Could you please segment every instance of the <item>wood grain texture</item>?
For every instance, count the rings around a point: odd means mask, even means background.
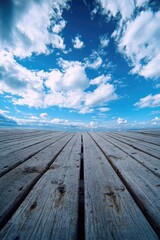
[[[105,140],[97,135],[93,133],[90,134],[104,153],[107,158],[114,169],[118,174],[134,198],[138,205],[141,209],[156,231],[160,235],[160,213],[159,215],[160,207],[160,178],[151,173],[151,172],[133,159],[127,154],[120,150],[115,146]]]
[[[87,134],[83,134],[84,140],[84,168],[85,190],[85,203],[86,225],[86,240],[99,239],[133,239],[137,240],[148,239],[158,239],[148,222],[146,220],[142,213],[138,208],[125,186],[115,172],[103,154],[97,146],[93,141]]]
[[[103,239],[144,240],[160,239],[160,148],[159,144],[160,134],[160,130],[144,130],[133,132],[126,132],[80,133],[37,130],[13,129],[0,129],[0,240],[48,240],[52,239],[59,240],[99,240]]]
[[[121,135],[121,136],[115,133],[106,133],[106,135],[108,135],[126,144],[127,145],[134,147],[134,148],[144,152],[147,153],[147,154],[157,158],[160,159],[159,148],[159,146],[155,145],[140,141],[141,140],[130,139],[132,138],[127,138]]]
[[[41,141],[37,143],[27,147],[18,151],[14,151],[5,156],[0,156],[0,176],[2,176],[17,166],[25,161],[50,145],[62,138],[69,134],[67,133],[63,133],[54,136],[53,134],[53,137],[45,141]]]
[[[135,160],[142,164],[145,167],[153,173],[159,177],[160,177],[160,161],[156,158],[145,153],[139,150],[134,148],[134,147],[127,145],[124,143],[120,141],[114,137],[112,137],[108,135],[101,133],[96,133],[104,139],[108,141],[121,150],[126,153],[130,156]]]
[[[132,138],[134,139],[141,140],[143,143],[143,141],[149,143],[153,145],[157,145],[160,146],[160,138],[159,138],[155,136],[150,136],[144,135],[140,133],[132,131],[123,132],[125,131],[121,132],[118,132],[117,134],[128,137],[132,139]]]
[[[67,136],[54,143],[41,151],[40,152],[29,159],[22,164],[18,166],[0,178],[0,193],[1,191],[0,200],[0,228],[4,223],[8,217],[20,203],[36,182],[41,176],[49,167],[63,148],[66,145],[73,135],[74,134],[68,134]]]
[[[53,165],[50,166],[50,168],[42,177],[37,183],[33,189],[7,224],[1,232],[0,237],[2,239],[33,239],[53,239],[57,240],[62,239],[76,239],[77,235],[77,224],[78,218],[77,214],[78,204],[79,169],[80,163],[80,135],[78,134],[71,139],[71,140],[58,156]]]

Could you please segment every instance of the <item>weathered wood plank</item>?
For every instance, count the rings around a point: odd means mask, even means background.
[[[35,134],[40,131],[36,130],[24,130],[16,129],[12,130],[14,129],[9,129],[5,131],[4,132],[1,128],[0,130],[0,140],[3,139],[1,140],[6,139],[11,139],[11,136],[13,136],[13,138],[19,137],[21,134],[21,136],[31,134]]]
[[[112,144],[108,142],[99,136],[91,132],[91,136],[93,137],[97,144],[104,153],[110,163],[118,174],[121,179],[125,184],[141,209],[156,232],[160,236],[160,213],[159,215],[160,207],[160,179],[133,159],[127,154],[122,151]]]
[[[138,131],[142,134],[153,136],[160,137],[160,130],[158,129],[154,130],[140,130]]]
[[[2,144],[1,142],[0,146],[1,144],[0,151],[0,157],[3,156],[4,156],[12,152],[19,151],[17,150],[23,149],[36,144],[44,141],[47,140],[51,139],[52,137],[59,136],[59,135],[65,133],[63,132],[59,132],[55,133],[50,133],[46,135],[47,134],[41,135],[40,135],[37,137],[31,137],[24,140],[23,139],[19,139],[19,141],[12,142],[6,143],[8,144]]]
[[[29,139],[33,137],[35,138],[37,137],[38,139],[38,137],[47,135],[51,133],[54,133],[54,130],[53,132],[51,131],[41,132],[43,131],[36,131],[34,132],[28,132],[30,133],[26,132],[25,134],[25,132],[22,134],[12,134],[14,133],[9,134],[6,138],[6,136],[4,137],[0,137],[0,144],[2,144],[3,143],[5,147],[5,144],[12,143],[16,142],[17,141]],[[0,133],[1,135],[1,130]],[[17,132],[19,132],[18,130]]]
[[[125,131],[121,132],[116,132],[117,134],[131,138],[138,140],[141,140],[143,143],[143,141],[151,144],[160,146],[160,138],[158,138],[155,136],[147,136],[146,134],[146,136],[140,133],[132,131],[123,132]]]
[[[41,176],[49,167],[64,147],[73,136],[73,134],[70,134],[56,142],[43,150],[28,160],[11,171],[2,177],[0,179],[0,193],[1,191],[0,200],[0,226],[4,226],[3,225],[6,220],[15,209],[17,206],[23,199],[30,190],[31,188],[35,183]]]
[[[146,153],[142,152],[141,151],[136,149],[131,146],[127,145],[124,143],[110,136],[103,133],[96,133],[104,139],[108,141],[121,150],[126,153],[134,159],[140,163],[145,167],[151,171],[153,173],[159,177],[160,177],[160,161],[157,160],[157,158],[151,156]]]
[[[144,152],[150,155],[159,159],[160,159],[160,154],[159,147],[155,145],[154,146],[148,143],[145,143],[138,140],[136,140],[129,138],[126,139],[126,138],[115,133],[105,133],[105,134],[118,140],[126,144],[127,145],[134,147],[134,148]]]
[[[62,138],[69,134],[70,133],[64,133],[62,134],[54,136],[53,134],[53,138],[45,141],[43,142],[38,143],[25,148],[18,151],[12,152],[10,153],[6,156],[0,156],[0,176],[4,175],[6,173],[11,170],[15,167],[22,163],[37,153],[44,149],[48,146],[52,144]]]
[[[83,133],[84,141],[84,169],[85,191],[85,205],[86,227],[85,225],[86,233],[86,239],[88,240],[99,239],[103,240],[104,239],[118,239],[127,239],[143,240],[150,239],[158,239],[158,238],[138,207],[124,185],[115,172],[107,160],[104,155],[86,132],[84,135]]]
[[[77,235],[77,222],[78,218],[77,214],[78,204],[79,171],[80,161],[80,134],[77,139],[76,135],[67,145],[59,155],[52,166],[50,168],[42,177],[37,183],[21,205],[7,224],[1,232],[0,234],[0,238],[4,240],[17,239],[33,240],[37,239],[46,240],[52,239],[57,240],[63,239],[70,240],[76,239]]]

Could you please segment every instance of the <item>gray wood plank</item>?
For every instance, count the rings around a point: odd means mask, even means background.
[[[22,135],[36,133],[39,131],[37,130],[29,130],[25,129],[27,130],[13,129],[8,129],[5,131],[4,132],[1,128],[0,131],[0,139],[4,139],[7,138],[5,139],[9,138],[10,140],[12,135],[16,137],[20,136],[20,135],[24,136]]]
[[[108,240],[113,239],[121,240],[136,239],[134,240],[158,239],[155,233],[138,207],[122,182],[107,160],[104,155],[91,138],[86,133],[83,134],[84,140],[84,169],[85,191],[85,201],[86,229],[86,239],[88,240],[99,239],[103,240],[108,239]]]
[[[4,175],[6,173],[14,168],[28,159],[48,146],[62,138],[67,135],[69,134],[67,133],[62,133],[62,134],[54,136],[54,133],[52,138],[43,142],[38,143],[27,147],[18,151],[12,152],[10,153],[6,156],[0,156],[0,176]]]
[[[3,226],[4,223],[22,200],[36,182],[41,176],[49,167],[63,148],[73,136],[73,134],[68,134],[67,136],[61,139],[43,150],[34,156],[30,158],[30,159],[12,170],[2,177],[0,179],[0,191],[1,193],[0,198],[0,226]],[[56,169],[56,164],[55,167]]]
[[[153,136],[160,137],[160,130],[159,129],[153,130],[154,129],[150,130],[140,130],[138,131],[142,134]]]
[[[13,143],[17,141],[28,139],[32,138],[33,137],[38,138],[38,137],[43,135],[44,136],[54,132],[49,131],[43,132],[45,131],[37,131],[33,132],[24,132],[23,134],[11,133],[6,137],[7,136],[1,137],[0,138],[0,147],[3,143],[4,147],[6,145],[4,144]],[[19,132],[18,130],[17,132]]]
[[[46,240],[52,239],[57,240],[63,239],[70,240],[76,239],[77,235],[77,222],[78,218],[77,214],[78,204],[79,171],[80,161],[80,135],[72,138],[72,139],[58,156],[54,163],[46,173],[42,177],[35,186],[23,202],[10,220],[1,232],[0,235],[0,239],[4,240],[17,239],[33,240],[37,239]]]
[[[116,133],[121,135],[124,136],[135,139],[143,141],[151,144],[160,146],[160,138],[158,138],[155,136],[150,136],[144,135],[140,133],[132,131],[123,132],[125,131],[121,132],[116,132]]]
[[[141,209],[156,232],[160,236],[160,213],[159,215],[160,209],[160,179],[152,173],[147,169],[133,159],[127,154],[122,151],[112,144],[108,142],[99,136],[93,133],[90,134],[104,153],[107,158],[112,166],[118,174],[121,179],[125,184],[134,198],[138,205]]]
[[[56,133],[50,133],[46,134],[48,135],[44,134],[34,137],[30,136],[30,138],[24,139],[19,139],[18,141],[6,143],[4,144],[1,143],[0,146],[1,144],[0,151],[0,157],[3,156],[4,156],[12,152],[18,151],[18,150],[26,148],[33,145],[44,141],[50,139],[55,136],[57,136],[64,133],[65,132],[58,132]]]
[[[111,137],[110,136],[103,133],[97,133],[98,135],[102,137],[106,140],[113,144],[113,145],[117,147],[124,152],[128,154],[134,159],[140,163],[145,167],[151,171],[153,173],[159,177],[160,177],[160,161],[157,160],[157,158],[151,156],[146,153],[140,151],[131,146],[127,145],[124,143],[119,141],[115,138]]]
[[[160,148],[158,146],[143,142],[139,140],[136,140],[129,138],[126,139],[126,138],[115,133],[104,133],[107,135],[111,137],[115,138],[120,141],[126,144],[127,145],[134,147],[134,148],[144,152],[152,156],[158,158],[156,159],[160,159]]]

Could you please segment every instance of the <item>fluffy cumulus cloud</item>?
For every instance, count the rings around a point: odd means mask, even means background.
[[[139,102],[135,103],[134,105],[138,107],[139,108],[152,107],[156,107],[160,106],[160,94],[152,95],[151,94],[145,97],[140,99]]]
[[[105,75],[103,74],[91,80],[90,83],[92,85],[99,85],[100,84],[109,82],[110,79],[111,81],[111,75]]]
[[[100,7],[101,13],[109,18],[113,17],[117,19],[117,29],[113,32],[112,37],[116,40],[118,50],[122,53],[129,64],[132,68],[131,73],[134,74],[138,74],[143,77],[148,78],[155,79],[160,77],[160,72],[159,68],[160,62],[160,54],[159,56],[160,48],[160,23],[160,11],[156,10],[153,11],[150,5],[148,0],[123,0],[125,1],[117,0],[114,1],[110,0],[97,0]],[[103,38],[102,40],[102,46],[103,44]]]
[[[113,100],[117,100],[117,94],[116,96],[114,85],[110,83],[111,77],[110,75],[101,75],[96,78],[89,81],[89,80],[86,74],[85,68],[86,66],[80,62],[76,61],[68,61],[60,59],[59,63],[63,71],[58,70],[54,70],[48,73],[47,79],[45,83],[49,90],[48,94],[46,95],[45,102],[46,105],[56,105],[60,107],[64,107],[68,108],[79,109],[79,113],[89,113],[93,112],[93,107],[100,105],[100,106]],[[96,84],[95,90],[91,92],[90,91],[86,91],[88,87]]]
[[[104,84],[103,82],[102,84],[101,84],[92,92],[86,94],[86,98],[85,101],[86,106],[97,106],[111,101],[117,99],[117,95],[115,94],[115,90],[113,85],[109,83]]]
[[[81,62],[75,61],[70,61],[72,62],[67,61],[63,61],[63,63],[61,59],[62,69],[63,67],[62,71],[55,69],[48,73],[47,75],[47,79],[45,83],[47,87],[48,87],[53,90],[51,91],[65,90],[69,90],[82,89],[82,90],[88,87],[89,83],[89,80],[85,72],[85,68],[82,64]]]
[[[119,42],[119,50],[129,58],[133,67],[132,73],[137,73],[147,78],[156,78],[160,76],[159,63],[160,65],[160,54],[159,56],[160,48],[160,40],[159,42],[160,34],[160,24],[159,26],[160,18],[160,12],[153,13],[150,9],[149,11],[143,11],[134,19],[128,22],[125,29],[122,34],[122,36]],[[143,28],[143,34],[141,33]]]
[[[126,20],[130,18],[133,14],[134,11],[136,7],[140,7],[149,1],[147,0],[129,0],[131,1],[125,0],[114,0],[116,1],[110,0],[97,0],[101,7],[102,14],[107,15],[109,16],[107,17],[112,17],[110,16],[116,17],[119,13],[121,16],[122,20]]]
[[[72,38],[73,47],[77,49],[80,49],[84,47],[84,43],[81,39],[80,40],[81,36],[76,36],[73,40]]]
[[[123,118],[119,117],[117,120],[117,123],[120,124],[126,124],[127,122],[127,120]]]
[[[0,68],[1,72],[0,79],[0,92],[1,94],[6,93],[13,95],[12,101],[15,104],[25,105],[38,107],[42,106],[43,100],[43,83],[41,79],[38,75],[38,72],[36,72],[29,70],[16,62],[11,54],[5,51],[1,51],[0,54]]]
[[[117,99],[117,94],[116,96],[114,85],[110,83],[111,75],[101,75],[94,79],[90,81],[86,73],[86,65],[78,61],[69,61],[61,59],[60,58],[59,63],[60,69],[53,69],[47,72],[43,71],[39,71],[29,70],[16,62],[11,53],[5,51],[1,51],[0,56],[0,67],[1,71],[0,80],[0,94],[6,93],[8,96],[12,96],[11,100],[14,105],[26,105],[30,107],[36,107],[45,108],[53,106],[57,106],[61,108],[71,108],[76,110],[83,114],[89,112],[93,112],[93,106],[102,106],[107,103],[113,100]],[[42,119],[47,118],[47,114],[43,112],[40,116]],[[86,90],[94,84],[94,91],[92,92]]]
[[[67,0],[62,1],[48,0],[49,1],[44,0],[34,1],[30,0],[26,1],[22,0],[22,1],[13,0],[11,1],[2,1],[0,7],[1,15],[0,44],[2,48],[10,52],[19,57],[24,58],[30,56],[34,53],[38,54],[43,53],[47,54],[49,51],[49,45],[52,45],[53,48],[57,48],[64,49],[65,47],[64,40],[60,34],[61,30],[65,27],[66,24],[62,17],[63,10],[69,8]]]

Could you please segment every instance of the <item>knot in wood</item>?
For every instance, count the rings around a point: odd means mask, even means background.
[[[62,194],[64,194],[66,190],[65,189],[65,185],[61,185],[58,187],[58,191]]]

